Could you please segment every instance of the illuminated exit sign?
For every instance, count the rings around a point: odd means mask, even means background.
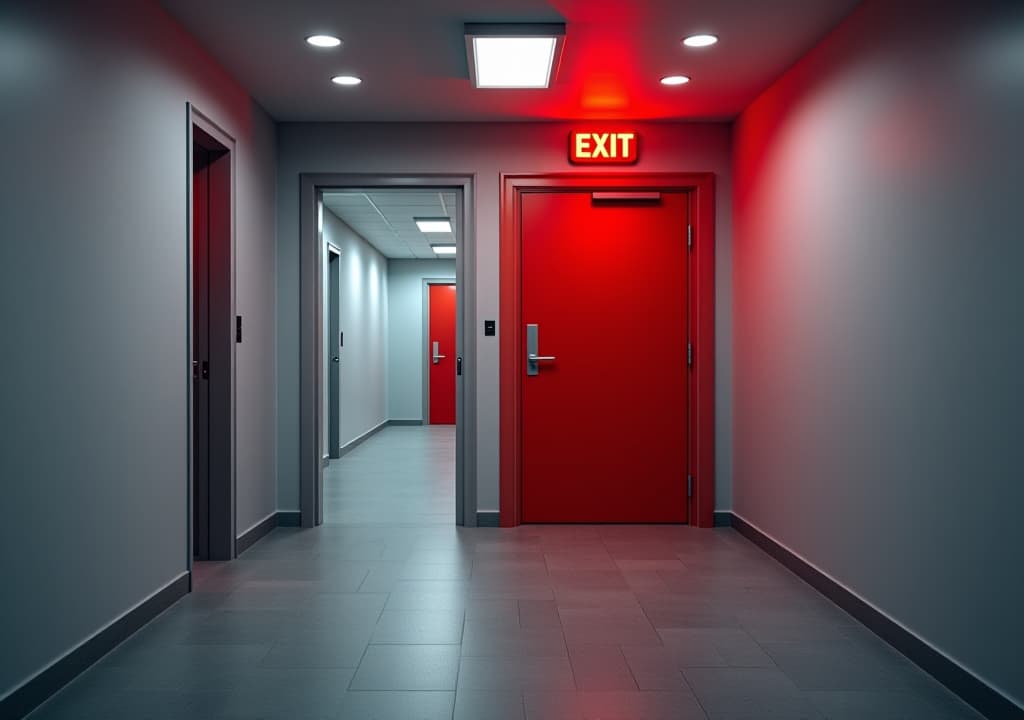
[[[575,164],[632,164],[638,161],[638,135],[634,132],[598,132],[574,131],[570,134],[569,149],[570,161]]]

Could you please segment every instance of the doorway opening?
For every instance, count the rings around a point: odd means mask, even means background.
[[[502,179],[501,232],[500,470],[501,526],[514,526],[524,522],[662,522],[713,525],[714,459],[714,227],[713,175],[707,174],[636,174],[505,175]]]
[[[302,175],[301,218],[301,284],[300,513],[304,528],[326,522],[348,522],[360,511],[357,502],[375,508],[357,519],[368,522],[384,521],[386,513],[436,522],[476,525],[475,445],[468,429],[475,426],[475,383],[469,359],[475,355],[470,304],[472,281],[462,269],[474,267],[469,216],[472,199],[471,177],[453,176]],[[331,462],[350,463],[372,454],[398,461],[417,452],[439,461],[429,474],[446,476],[419,487],[396,486],[391,494],[366,484],[366,498],[345,484]],[[416,497],[431,501],[429,510],[401,501]],[[432,313],[440,324],[430,324]],[[418,473],[408,472],[410,483]]]
[[[189,195],[190,245],[190,355],[191,375],[190,394],[191,458],[189,495],[191,500],[190,525],[191,558],[201,560],[226,560],[235,557],[234,396],[236,326],[234,302],[234,220],[233,215],[234,139],[189,105],[190,190]]]
[[[328,245],[327,299],[326,297],[328,331],[326,336],[325,349],[326,353],[325,366],[328,375],[327,384],[328,399],[327,406],[328,413],[327,426],[328,430],[327,445],[329,458],[341,458],[340,409],[340,355],[343,344],[340,328],[340,249],[332,245]]]

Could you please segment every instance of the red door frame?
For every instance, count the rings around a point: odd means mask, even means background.
[[[519,352],[522,330],[521,308],[522,264],[521,229],[521,196],[529,192],[607,191],[636,191],[687,192],[693,240],[688,273],[690,339],[695,353],[689,376],[689,445],[688,472],[693,478],[693,491],[689,511],[689,523],[701,527],[712,527],[714,507],[714,175],[710,173],[632,173],[562,173],[558,174],[501,174],[500,245],[500,526],[511,527],[521,524],[521,387],[524,369]]]

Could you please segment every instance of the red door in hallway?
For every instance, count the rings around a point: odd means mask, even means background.
[[[521,208],[522,276],[522,321],[525,326],[519,350],[525,362],[522,383],[522,518],[524,522],[687,522],[687,195],[682,192],[601,198],[599,193],[573,191],[524,193]]]
[[[456,286],[452,284],[430,284],[428,297],[429,307],[428,337],[429,369],[429,424],[456,424],[456,355],[455,351],[456,323]]]

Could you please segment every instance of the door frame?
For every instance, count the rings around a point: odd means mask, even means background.
[[[687,192],[692,239],[687,284],[690,299],[688,325],[694,356],[688,379],[688,473],[694,480],[688,511],[689,524],[713,528],[714,517],[714,173],[597,173],[501,174],[499,249],[500,265],[500,461],[499,487],[501,527],[513,527],[522,523],[522,466],[521,401],[524,366],[519,351],[522,339],[522,274],[521,200],[524,193],[608,191],[639,192]],[[686,230],[681,228],[681,238],[685,238]]]
[[[340,268],[342,253],[341,249],[330,243],[326,243],[328,270],[327,286],[330,294],[328,300],[327,337],[336,344],[340,338]],[[340,367],[328,367],[328,393],[330,397],[328,404],[327,452],[328,464],[330,459],[341,458],[340,427]],[[336,382],[335,392],[331,392],[332,381]],[[335,351],[340,359],[341,348],[337,347]],[[337,286],[331,280],[336,276]],[[325,358],[332,354],[325,352]]]
[[[456,280],[452,278],[424,278],[422,282],[422,336],[424,341],[422,371],[422,407],[421,414],[423,425],[430,425],[429,414],[429,376],[431,363],[430,359],[431,351],[429,333],[429,312],[430,308],[429,291],[431,285],[454,285],[458,294],[458,288]]]
[[[300,178],[300,290],[299,491],[301,526],[307,528],[323,524],[323,469],[320,450],[323,394],[321,362],[323,357],[322,336],[324,243],[321,222],[323,207],[322,196],[325,191],[433,190],[457,192],[456,275],[457,298],[456,353],[463,358],[463,373],[456,382],[456,524],[473,527],[477,524],[476,432],[477,426],[476,399],[477,395],[475,326],[476,320],[474,175],[416,173],[399,174],[301,173]]]
[[[236,295],[236,227],[237,152],[235,138],[189,101],[186,105],[186,274],[187,334],[185,371],[187,392],[187,510],[187,568],[192,570],[194,547],[193,506],[195,501],[193,490],[194,475],[193,460],[194,407],[192,365],[194,356],[193,297],[194,288],[193,265],[193,152],[195,137],[194,128],[198,128],[226,148],[230,159],[229,262],[229,313],[232,324],[237,316]],[[229,376],[221,404],[228,423],[221,424],[217,439],[211,438],[211,453],[215,445],[225,450],[226,456],[221,459],[228,468],[228,488],[219,488],[221,497],[217,505],[222,511],[216,514],[211,509],[209,535],[212,560],[227,560],[236,557],[236,531],[237,437],[236,406],[237,342],[230,342]],[[230,324],[223,330],[233,334],[233,328]]]

